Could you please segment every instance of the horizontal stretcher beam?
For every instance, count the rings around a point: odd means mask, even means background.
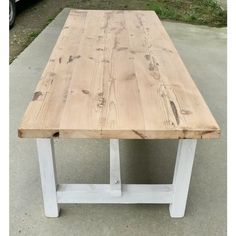
[[[122,192],[122,196],[115,196],[111,194],[111,189],[109,184],[59,184],[57,187],[57,202],[60,203],[118,203],[123,204],[152,203],[156,203],[163,204],[172,203],[173,195],[173,186],[170,184],[155,184],[151,185],[137,184],[121,184]]]

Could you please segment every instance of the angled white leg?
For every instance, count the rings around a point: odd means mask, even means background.
[[[186,204],[187,200],[189,186],[194,158],[196,145],[197,144],[197,140],[191,139],[181,139],[183,140],[179,140],[179,142],[176,161],[174,173],[173,184],[173,200],[169,208],[171,217],[183,217],[185,213]]]
[[[45,215],[48,217],[58,217],[59,215],[59,206],[57,202],[57,192],[56,194],[57,189],[56,172],[54,156],[54,151],[53,140],[51,139],[37,139],[37,144],[39,163],[41,180],[43,196],[44,203],[44,207]]]
[[[117,139],[110,139],[110,182],[111,194],[114,196],[121,196],[121,183],[120,168],[120,164],[119,145],[119,140]]]

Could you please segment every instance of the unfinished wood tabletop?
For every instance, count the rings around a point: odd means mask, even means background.
[[[169,37],[156,14],[152,11],[71,10],[46,67],[38,84],[32,100],[26,111],[18,131],[19,137],[38,138],[58,137],[67,138],[107,138],[130,139],[150,139],[215,138],[219,137],[220,131],[218,126]]]

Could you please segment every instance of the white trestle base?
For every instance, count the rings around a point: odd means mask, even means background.
[[[101,203],[136,204],[140,203],[155,204],[169,204],[171,217],[184,217],[190,180],[196,145],[197,141],[189,139],[179,140],[179,144],[177,154],[173,182],[172,184],[122,184],[121,180],[120,167],[119,144],[119,140],[115,139],[110,139],[110,184],[57,184],[56,175],[56,169],[54,156],[53,139],[37,139],[37,143],[39,162],[44,204],[45,215],[48,217],[59,217],[59,203]]]

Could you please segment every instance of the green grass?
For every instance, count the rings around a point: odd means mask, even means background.
[[[34,9],[36,20],[38,14],[42,14],[46,9],[41,7],[43,3],[47,5],[47,7],[51,7],[49,13],[45,12],[47,16],[43,20],[39,18],[38,22],[33,24],[29,24],[29,26],[31,33],[25,36],[25,34],[17,33],[18,42],[11,46],[19,49],[10,56],[10,63],[14,60],[17,55],[35,39],[38,35],[56,16],[64,7],[86,9],[96,9],[141,10],[153,10],[156,12],[160,19],[178,21],[192,24],[196,24],[219,27],[227,26],[227,11],[222,9],[214,0],[128,0],[79,0],[60,0],[57,5],[52,5],[52,0],[45,0],[43,1],[38,1],[33,9]],[[35,11],[40,11],[37,15]],[[31,10],[29,11],[31,15]],[[15,27],[17,27],[16,23]]]
[[[72,6],[76,8],[93,9],[115,9],[136,10],[134,9],[143,10],[154,10],[158,15],[162,19],[172,20],[184,22],[194,24],[198,24],[218,27],[227,26],[227,11],[222,9],[216,1],[218,0],[132,0],[126,1],[128,0],[82,0],[77,3],[71,3],[67,6]]]
[[[31,41],[39,35],[40,31],[36,32],[34,31],[30,33],[29,36],[29,40]]]
[[[166,19],[180,21],[193,24],[202,24],[210,26],[221,27],[227,25],[227,11],[223,10],[214,0],[160,0],[156,1],[153,1],[147,5],[149,9],[154,10],[161,19]]]

